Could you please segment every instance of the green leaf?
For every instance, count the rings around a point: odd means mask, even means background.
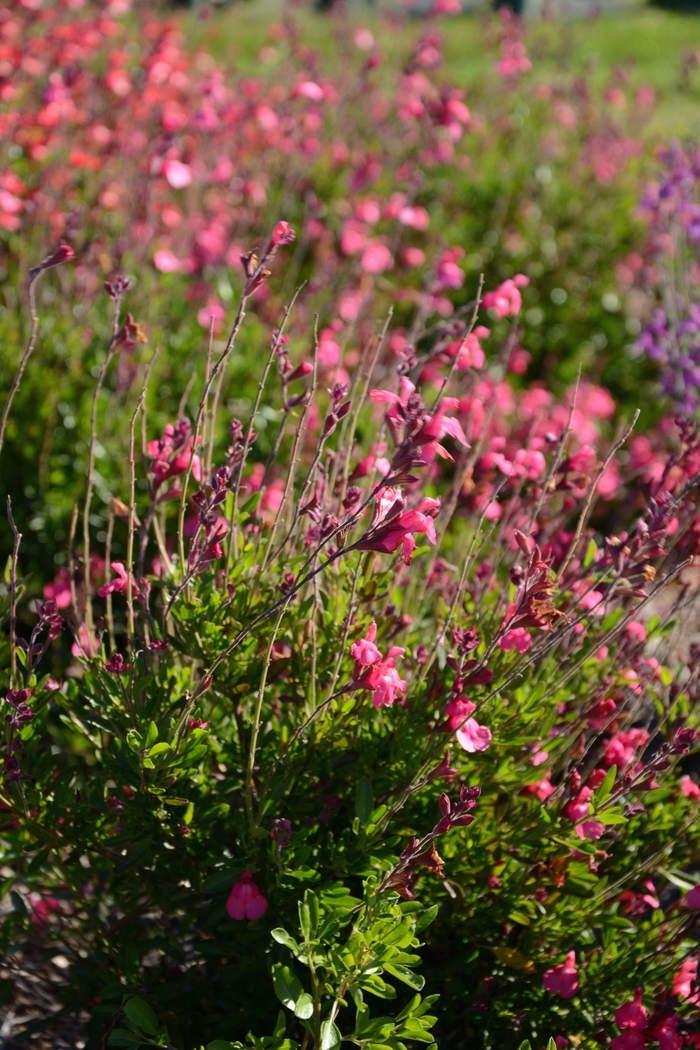
[[[149,757],[152,758],[164,755],[170,751],[171,747],[168,743],[163,741],[164,742],[156,743],[149,749]]]
[[[158,729],[156,724],[154,721],[150,721],[143,746],[150,749],[156,742],[158,738]]]
[[[414,929],[416,934],[421,932],[434,921],[439,911],[439,905],[433,905],[433,906],[425,910],[416,920]]]
[[[519,1050],[532,1050],[529,1040],[524,1040],[520,1045],[518,1049]]]
[[[363,778],[358,782],[356,790],[355,813],[359,820],[361,826],[366,826],[372,814],[374,806],[374,799],[372,786],[370,781],[366,778]]]
[[[595,794],[595,802],[596,806],[601,806],[611,794],[617,775],[617,766],[613,765],[608,771],[603,781]]]
[[[421,1002],[421,996],[417,993],[396,1017],[396,1021],[402,1021],[412,1016]]]
[[[290,1010],[294,1011],[297,1003],[303,993],[303,988],[300,981],[287,965],[276,963],[272,968],[273,982],[275,993],[280,1001]]]
[[[130,1022],[142,1031],[154,1035],[158,1033],[159,1027],[158,1021],[154,1012],[148,1004],[137,996],[127,1001],[122,1008],[124,1013]]]
[[[314,1008],[314,1002],[312,997],[308,992],[303,992],[299,997],[294,1008],[294,1012],[295,1016],[303,1020],[309,1019],[313,1016]]]
[[[138,753],[142,750],[143,746],[141,735],[136,730],[130,730],[127,734],[127,743],[129,747],[134,753]]]
[[[337,1050],[341,1043],[342,1039],[340,1031],[332,1020],[328,1019],[321,1024],[320,1033],[320,1050]]]
[[[361,988],[381,998],[388,999],[392,999],[396,998],[396,990],[386,982],[376,973],[371,975],[364,975],[360,978],[359,983]]]
[[[407,967],[400,964],[387,962],[382,964],[385,971],[395,977],[415,990],[420,991],[424,987],[425,981],[423,977]]]
[[[593,539],[589,540],[589,541],[583,561],[583,568],[588,569],[595,560],[597,553],[597,547]]]
[[[548,1041],[546,1050],[557,1050],[556,1042],[555,1042],[554,1038],[550,1038]]]
[[[596,819],[606,825],[618,825],[625,824],[629,821],[624,815],[620,809],[612,809],[596,814]]]
[[[233,886],[239,879],[243,870],[241,867],[221,869],[206,879],[201,888],[201,892],[208,893],[214,893],[223,892]]]
[[[232,1042],[227,1040],[217,1039],[207,1044],[206,1050],[243,1050],[244,1043],[236,1042]]]
[[[297,941],[283,928],[276,928],[271,931],[271,935],[276,942],[287,947],[296,954],[300,951]]]
[[[114,1028],[110,1034],[106,1045],[113,1046],[138,1047],[143,1046],[143,1040],[127,1030],[119,1028]]]

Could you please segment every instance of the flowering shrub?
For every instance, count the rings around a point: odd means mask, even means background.
[[[630,214],[639,194],[639,169],[653,144],[654,90],[627,70],[611,71],[600,78],[572,69],[569,51],[536,27],[526,38],[517,22],[504,17],[483,27],[484,70],[458,84],[443,55],[452,30],[391,24],[387,56],[381,31],[341,22],[329,53],[310,45],[290,11],[272,26],[243,70],[233,71],[187,39],[209,40],[193,19],[180,25],[142,7],[131,16],[126,1],[20,0],[0,11],[0,275],[6,292],[0,317],[3,375],[13,376],[24,323],[22,274],[63,238],[77,260],[37,285],[39,367],[28,370],[8,424],[2,472],[23,499],[15,505],[27,563],[38,579],[49,575],[68,542],[73,506],[83,498],[94,380],[111,334],[109,307],[101,293],[102,281],[117,272],[132,275],[129,308],[161,351],[151,377],[161,396],[150,408],[154,435],[197,406],[186,384],[211,335],[217,353],[241,290],[239,254],[265,244],[281,210],[298,232],[283,283],[261,286],[249,306],[264,325],[275,325],[296,287],[301,287],[287,329],[294,352],[307,357],[314,316],[318,313],[319,365],[323,375],[348,369],[390,307],[394,310],[392,353],[412,344],[417,302],[429,303],[434,317],[456,327],[443,353],[461,346],[459,367],[484,367],[513,324],[510,370],[517,376],[544,380],[560,393],[574,381],[581,356],[596,383],[603,379],[621,401],[635,405],[644,370],[630,365],[624,319],[616,304],[614,264],[642,243],[641,229]],[[118,366],[108,377],[115,411],[107,414],[94,450],[99,474],[90,512],[97,530],[107,533],[109,501],[119,486],[104,486],[101,477],[125,477],[118,435],[120,416],[140,381],[137,366],[138,332],[128,329],[115,353]],[[248,364],[262,330],[245,326],[218,396],[234,415],[256,398]],[[482,271],[489,296],[480,324],[462,345],[459,322]],[[211,23],[211,46],[220,45],[235,9]],[[656,401],[643,398],[645,417],[654,421]]]
[[[8,554],[1,590],[4,741],[0,805],[4,1037],[43,1031],[51,1045],[294,1050],[427,1046],[684,1050],[698,1045],[698,640],[695,636],[700,442],[693,420],[692,330],[679,328],[662,360],[665,388],[685,416],[667,417],[638,392],[644,374],[625,357],[613,278],[648,308],[694,234],[694,159],[674,148],[668,185],[647,195],[649,242],[629,218],[654,92],[620,74],[600,89],[561,65],[546,79],[519,22],[506,15],[484,27],[490,72],[467,93],[444,79],[441,34],[431,28],[410,40],[392,71],[368,28],[352,27],[331,63],[304,44],[293,17],[271,28],[257,76],[232,75],[150,12],[134,30],[124,0],[97,5],[27,0],[0,12],[0,251],[5,297],[0,445]],[[575,347],[590,336],[599,356],[577,379]],[[631,389],[654,429],[628,418]],[[681,309],[693,317],[692,266]]]
[[[127,475],[114,497],[107,536],[97,537],[89,509],[97,481],[93,408],[86,499],[75,515],[66,567],[30,602],[24,577],[22,539],[7,499],[13,546],[4,581],[5,738],[0,806],[7,910],[0,937],[16,968],[50,967],[62,1013],[79,1019],[87,1046],[335,1048],[345,1040],[367,1048],[417,1043],[492,1047],[587,1046],[683,1048],[697,1046],[698,797],[692,751],[697,740],[698,650],[681,629],[694,604],[692,577],[698,554],[698,435],[688,422],[669,427],[641,475],[631,454],[632,426],[611,442],[600,428],[615,409],[608,392],[583,381],[560,404],[537,385],[518,393],[503,377],[503,364],[486,369],[462,361],[480,318],[477,298],[461,329],[434,327],[430,287],[409,350],[396,353],[396,330],[384,324],[345,370],[324,367],[322,341],[298,358],[284,332],[295,306],[281,313],[258,360],[256,400],[242,419],[224,417],[219,381],[235,354],[249,301],[272,282],[271,269],[294,250],[292,227],[280,221],[261,252],[242,254],[243,293],[225,343],[201,360],[193,378],[195,411],[158,430],[151,420],[153,350],[132,347],[140,382],[129,394],[122,448]],[[129,280],[106,282],[114,319],[93,402],[120,367],[119,347],[140,330],[129,314]],[[510,311],[519,307],[515,280],[487,293]],[[32,281],[71,261],[64,250],[33,270]],[[275,422],[267,445],[255,431],[260,417]]]

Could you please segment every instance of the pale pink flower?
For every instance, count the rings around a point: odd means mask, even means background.
[[[189,165],[175,159],[171,159],[166,161],[163,165],[163,173],[170,186],[176,189],[181,189],[190,185],[193,180],[192,170]]]
[[[473,718],[468,718],[456,733],[456,738],[460,746],[469,753],[486,751],[489,747],[492,739],[492,732],[486,727],[481,725]]]
[[[575,952],[571,951],[567,954],[566,962],[546,971],[543,976],[543,984],[546,991],[558,995],[563,999],[569,999],[576,995],[578,988],[578,980],[575,962]]]
[[[301,97],[306,98],[312,101],[320,101],[324,99],[324,89],[314,81],[308,80],[298,84],[293,93],[293,97]]]
[[[247,919],[251,921],[261,918],[267,910],[268,902],[252,879],[252,873],[247,869],[232,889],[226,905],[226,910],[231,918],[237,920]]]
[[[159,272],[165,273],[178,272],[181,268],[181,262],[173,252],[167,249],[158,249],[154,255],[154,265]]]

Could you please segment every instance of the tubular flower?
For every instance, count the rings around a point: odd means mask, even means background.
[[[373,691],[372,703],[375,708],[389,707],[406,692],[407,682],[400,678],[396,665],[396,657],[403,656],[405,649],[393,646],[384,658],[374,642],[377,631],[377,623],[372,623],[368,629],[365,638],[353,643],[350,650],[351,655],[356,661],[353,673],[353,689],[364,689]]]
[[[246,869],[232,889],[226,905],[227,912],[232,919],[239,920],[247,919],[251,921],[261,918],[267,910],[268,902],[252,879],[252,873]]]
[[[563,999],[569,999],[574,997],[578,990],[578,978],[575,963],[575,952],[571,951],[567,954],[566,962],[546,971],[543,976],[543,984],[546,991],[558,995]]]
[[[386,488],[376,499],[372,520],[369,527],[355,547],[360,550],[393,553],[402,545],[404,563],[409,566],[416,544],[412,533],[424,533],[432,545],[436,543],[436,535],[433,517],[439,512],[439,500],[424,499],[417,510],[406,510],[406,503],[399,489]]]

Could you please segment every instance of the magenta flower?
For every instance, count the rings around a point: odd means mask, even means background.
[[[633,1002],[626,1002],[615,1012],[615,1022],[621,1030],[628,1029],[635,1031],[640,1031],[644,1029],[646,1025],[647,1011],[642,1005],[643,991],[641,987],[636,990]]]
[[[619,1036],[612,1040],[610,1046],[612,1050],[644,1050],[646,1044],[642,1033],[634,1030],[628,1029]]]
[[[578,980],[575,962],[575,952],[571,951],[567,954],[566,962],[546,971],[543,976],[543,984],[546,991],[558,995],[563,999],[569,999],[576,995],[578,988]]]
[[[112,562],[111,567],[116,576],[98,589],[98,596],[105,597],[111,593],[117,593],[126,596],[128,592],[129,576],[123,563],[117,562]],[[149,588],[147,581],[141,580],[141,588],[131,577],[132,596],[138,600],[143,600],[145,591],[146,595]]]
[[[691,889],[687,894],[686,902],[689,908],[696,910],[700,909],[700,883]]]
[[[246,869],[232,889],[226,905],[227,912],[231,918],[239,921],[246,919],[253,921],[262,917],[268,909],[268,902],[252,879],[252,873]]]

